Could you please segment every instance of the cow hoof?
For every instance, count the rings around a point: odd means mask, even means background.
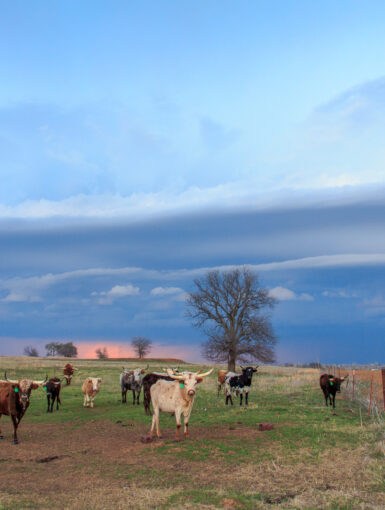
[[[13,443],[14,445],[18,445],[19,443],[19,441],[18,440],[14,440]]]

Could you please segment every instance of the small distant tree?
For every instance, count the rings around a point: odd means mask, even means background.
[[[131,341],[131,345],[136,353],[137,353],[137,357],[141,359],[145,357],[151,350],[152,346],[152,341],[149,339],[145,337],[137,336],[139,337],[133,337]]]
[[[271,297],[268,290],[260,285],[257,274],[246,267],[221,272],[217,270],[209,271],[201,278],[194,280],[196,290],[189,293],[187,300],[187,314],[193,321],[194,326],[202,328],[208,336],[208,340],[203,344],[203,353],[206,358],[215,362],[226,362],[229,370],[234,372],[237,361],[247,363],[252,361],[271,362],[275,361],[274,348],[276,341],[269,318],[268,309],[273,307],[275,299]]]
[[[32,357],[38,357],[39,355],[39,354],[36,348],[32,346],[26,346],[24,349],[24,355]]]
[[[72,342],[68,342],[66,343],[58,344],[57,349],[58,354],[59,356],[68,357],[77,357],[78,351],[77,353],[77,348]]]
[[[52,342],[45,345],[46,353],[47,356],[54,356],[73,357],[77,357],[77,348],[72,342],[62,343],[56,342]]]
[[[51,342],[45,345],[46,352],[46,356],[56,356],[58,353],[58,349],[57,351],[59,344],[56,342]]]
[[[108,352],[105,346],[103,349],[99,348],[95,350],[95,352],[98,358],[101,359],[107,359],[109,357]]]

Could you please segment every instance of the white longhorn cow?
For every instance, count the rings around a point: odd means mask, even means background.
[[[157,437],[161,438],[159,427],[159,415],[161,411],[166,413],[175,414],[176,424],[176,439],[180,439],[181,416],[183,413],[184,421],[184,434],[187,439],[188,435],[188,424],[194,401],[197,384],[203,381],[203,378],[211,374],[214,370],[212,369],[205,373],[201,374],[199,370],[196,374],[191,372],[178,375],[174,374],[172,370],[167,370],[168,374],[175,381],[167,381],[161,379],[151,386],[150,392],[153,409],[153,416],[150,434],[154,437],[155,427]]]

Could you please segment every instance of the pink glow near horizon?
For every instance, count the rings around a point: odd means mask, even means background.
[[[78,350],[78,358],[85,358],[94,359],[98,357],[95,352],[98,348],[102,349],[106,347],[109,358],[137,357],[132,348],[127,343],[115,343],[99,342],[95,342],[74,342]],[[154,343],[148,357],[153,358],[174,358],[194,362],[202,361],[199,351],[199,346],[167,346],[155,343]]]

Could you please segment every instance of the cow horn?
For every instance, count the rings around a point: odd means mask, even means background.
[[[181,380],[185,378],[184,377],[180,375],[175,375],[171,369],[167,369],[167,372],[169,376],[170,377],[177,380]]]
[[[11,380],[7,378],[6,372],[4,372],[4,377],[6,382],[14,383],[18,383],[18,381],[16,380]]]
[[[202,374],[198,374],[200,375],[198,376],[202,378],[207,376],[210,375],[213,371],[214,369],[213,368],[209,370],[209,371]]]
[[[41,385],[45,384],[48,380],[48,375],[46,375],[45,379],[41,381],[36,381],[34,380],[32,381],[34,384]]]

